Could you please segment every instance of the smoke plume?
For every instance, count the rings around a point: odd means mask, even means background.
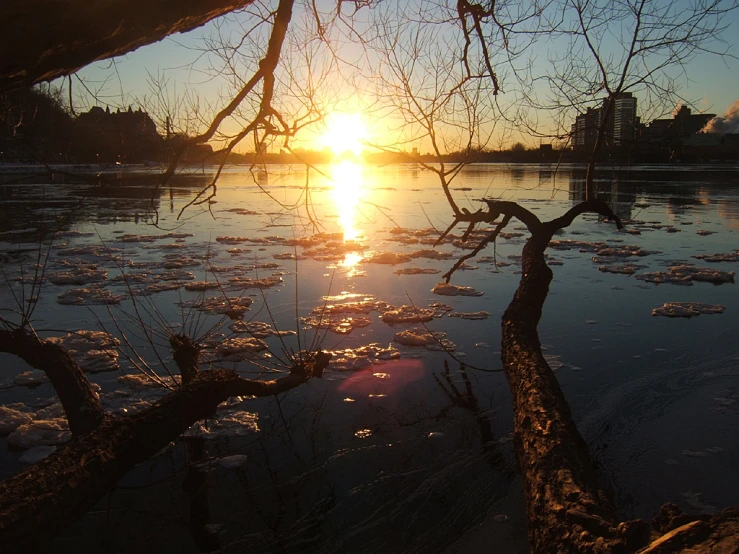
[[[702,130],[702,132],[723,134],[732,133],[739,133],[739,100],[737,100],[728,108],[723,116],[718,116],[709,121]]]

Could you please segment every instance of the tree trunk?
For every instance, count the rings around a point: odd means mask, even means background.
[[[552,277],[543,255],[551,235],[543,230],[533,234],[523,249],[523,272],[520,284],[512,301],[503,316],[502,353],[503,367],[513,395],[514,419],[514,438],[518,463],[523,481],[526,500],[529,538],[532,552],[541,553],[582,552],[634,552],[636,548],[627,549],[621,532],[617,528],[618,522],[611,502],[599,487],[596,473],[589,457],[586,445],[573,422],[568,405],[554,374],[543,357],[537,329]]]
[[[26,86],[68,75],[93,62],[125,54],[147,44],[157,42],[171,34],[190,31],[217,17],[250,5],[254,0],[180,0],[174,1],[152,0],[3,0],[0,22],[0,92],[21,86]]]
[[[275,381],[252,381],[241,378],[234,371],[212,370],[198,373],[191,383],[169,394],[153,406],[130,417],[120,418],[107,415],[95,430],[71,441],[49,457],[27,468],[0,484],[0,544],[3,552],[44,551],[52,538],[86,512],[129,471],[158,452],[194,423],[213,415],[218,404],[230,397],[243,395],[268,396],[281,393],[297,386],[324,369],[330,356],[319,353],[312,368],[304,366]]]

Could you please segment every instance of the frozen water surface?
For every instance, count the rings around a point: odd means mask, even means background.
[[[34,326],[41,336],[67,342],[66,333],[77,330],[91,340],[68,345],[99,386],[104,407],[121,416],[145,409],[177,384],[166,333],[189,333],[203,344],[203,365],[235,369],[250,378],[274,379],[289,371],[298,352],[321,347],[334,355],[324,376],[276,399],[239,399],[187,433],[207,438],[209,500],[214,525],[232,539],[247,535],[255,551],[273,552],[267,531],[311,541],[318,551],[454,551],[455,541],[485,521],[486,545],[511,536],[518,552],[526,549],[522,492],[514,467],[509,389],[500,368],[500,320],[520,277],[520,254],[528,233],[517,221],[492,245],[467,262],[479,271],[457,271],[448,286],[438,278],[494,227],[463,237],[464,228],[455,229],[435,248],[452,215],[433,174],[408,165],[364,169],[364,205],[353,216],[354,237],[344,243],[343,208],[334,204],[333,183],[313,172],[311,203],[324,228],[313,228],[303,212],[285,212],[273,199],[289,206],[303,193],[306,175],[302,167],[272,166],[261,184],[272,198],[261,193],[243,167],[227,168],[219,184],[218,209],[191,207],[182,221],[176,214],[212,175],[212,170],[180,176],[153,201],[148,184],[122,177],[100,189],[67,178],[52,182],[0,173],[0,263],[9,280],[0,287],[0,304],[7,318],[19,301],[35,305]],[[733,166],[608,168],[596,176],[597,188],[626,224],[624,232],[587,214],[553,240],[549,252],[554,277],[538,330],[576,420],[625,517],[652,518],[660,504],[673,501],[688,511],[739,504],[736,461],[739,457],[739,319],[734,277],[739,267],[739,169]],[[71,530],[60,551],[81,552],[87,528],[128,529],[128,534],[166,538],[187,531],[186,523],[160,524],[187,501],[178,484],[185,457],[179,443],[131,472],[121,488]],[[2,478],[47,455],[70,437],[50,384],[19,360],[3,353],[0,357],[0,417]],[[472,165],[453,183],[463,207],[477,211],[479,195],[518,200],[542,218],[557,217],[583,196],[585,171],[577,167]],[[57,213],[68,213],[48,257],[45,281],[34,299],[19,291],[38,271],[37,218],[46,200]],[[720,315],[693,317],[651,317],[660,305],[669,314],[726,310]],[[120,341],[116,359],[106,335]],[[159,212],[159,227],[152,227],[152,206]]]

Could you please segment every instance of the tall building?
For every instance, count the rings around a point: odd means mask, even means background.
[[[637,107],[637,99],[630,93],[626,92],[613,96],[613,104],[608,119],[603,128],[604,136],[603,146],[625,146],[635,141],[637,137],[637,130],[639,126],[639,119],[636,115]],[[578,115],[572,128],[573,140],[573,148],[578,151],[592,151],[595,145],[605,116],[608,111],[608,98],[604,98],[598,108],[588,108],[586,113]]]
[[[623,93],[614,99],[613,118],[613,146],[623,146],[633,143],[637,137],[637,131],[639,120],[636,115],[637,99],[630,93]]]

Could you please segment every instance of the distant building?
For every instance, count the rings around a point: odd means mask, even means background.
[[[95,106],[86,113],[80,114],[76,120],[72,148],[74,156],[81,161],[96,162],[134,162],[159,158],[164,139],[157,133],[156,125],[149,115],[140,109],[134,111],[130,106],[126,112],[119,109],[115,112]]]
[[[630,93],[626,92],[614,96],[613,105],[609,113],[608,106],[609,98],[604,98],[600,107],[587,109],[586,113],[577,116],[575,122],[572,127],[573,145],[574,150],[584,152],[592,151],[596,143],[599,132],[608,113],[608,119],[603,128],[604,147],[622,147],[630,145],[638,138],[639,120],[637,116],[637,99]]]
[[[715,114],[692,114],[691,110],[687,106],[683,105],[675,112],[673,119],[660,119],[652,121],[644,130],[642,139],[647,143],[668,145],[681,144],[683,140],[699,132],[709,121],[715,117]]]
[[[630,93],[624,93],[614,98],[614,106],[612,115],[613,141],[613,146],[619,147],[633,144],[637,137],[637,130],[639,126],[639,119],[636,114],[637,112],[637,99]]]

